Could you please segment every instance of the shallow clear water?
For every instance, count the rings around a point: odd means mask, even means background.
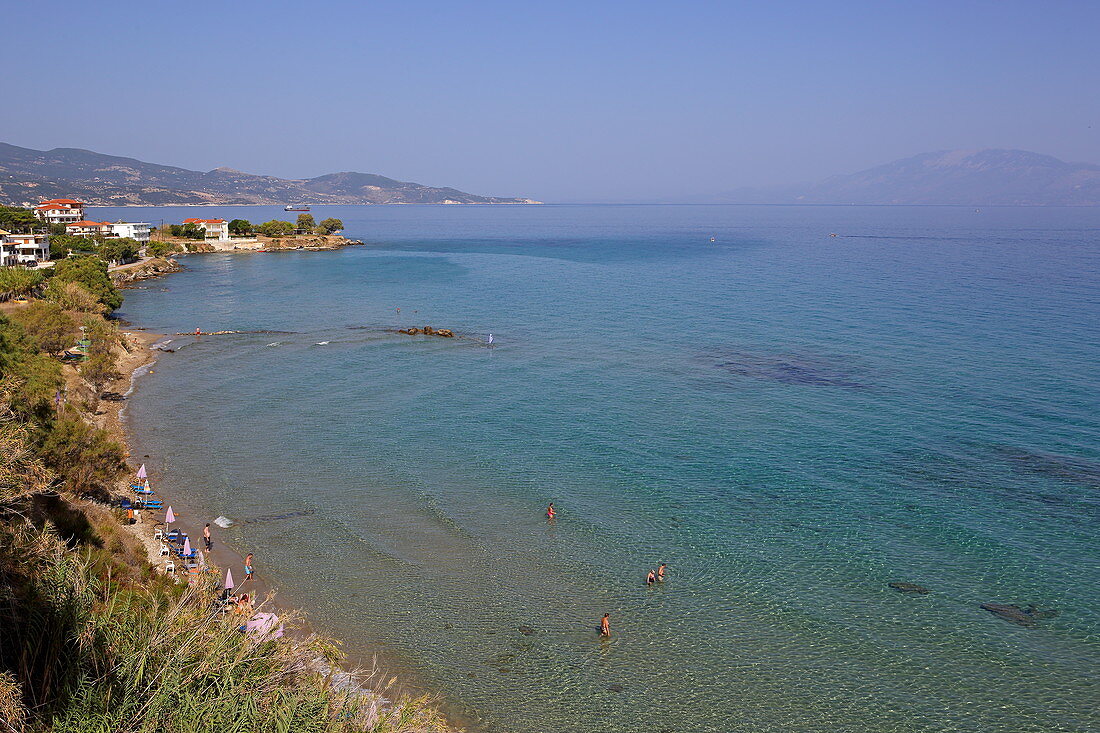
[[[492,731],[1081,730],[1100,728],[1100,210],[811,207],[561,207],[316,207],[315,217],[339,216],[368,246],[327,253],[213,255],[185,257],[188,271],[128,292],[121,315],[156,332],[236,329],[289,332],[178,339],[139,386],[128,411],[157,480],[205,516],[227,515],[243,522],[223,533],[323,628],[344,637],[352,650],[386,649]],[[1033,604],[1061,613],[1025,629],[978,608],[982,602]],[[385,330],[422,324],[455,329],[455,340],[410,337]],[[184,210],[115,209],[97,215],[179,220]],[[287,216],[272,207],[199,211],[256,220]],[[667,584],[647,590],[643,574],[661,560],[672,570]],[[891,580],[920,583],[932,593],[909,597],[886,587]],[[604,611],[612,613],[613,639],[599,642],[593,628]],[[561,510],[552,526],[542,516],[549,500]]]

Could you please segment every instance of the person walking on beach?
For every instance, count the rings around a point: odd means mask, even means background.
[[[552,501],[548,506],[546,511],[546,515],[548,520],[553,520],[556,516],[556,512]]]
[[[610,638],[611,632],[610,630],[609,613],[605,613],[600,621],[600,629],[599,636],[606,638]]]
[[[653,586],[656,581],[656,575],[654,571],[650,569],[647,574],[646,581],[647,586]]]
[[[661,563],[657,570],[657,581],[662,583],[665,579],[666,571],[666,563]]]
[[[249,580],[252,579],[254,571],[253,564],[253,553],[249,553],[246,555],[244,568],[245,572],[245,580]]]
[[[210,524],[206,522],[203,532],[203,539],[206,551],[212,551],[212,541],[210,528]]]

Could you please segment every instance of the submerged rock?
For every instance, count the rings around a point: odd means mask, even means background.
[[[608,685],[607,690],[614,692],[619,693],[623,692],[624,688],[622,684],[616,683]]]
[[[1056,617],[1060,612],[1056,609],[1041,610],[1033,604],[1023,607],[1013,604],[984,603],[979,607],[1005,620],[1018,625],[1029,627],[1034,625],[1036,621]]]
[[[922,595],[930,593],[930,590],[924,587],[914,583],[904,582],[888,582],[888,587],[905,594],[911,594]]]
[[[534,628],[526,625],[520,625],[518,628],[519,632],[523,634],[528,636],[534,634],[535,632]]]

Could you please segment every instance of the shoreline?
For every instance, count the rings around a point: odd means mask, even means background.
[[[310,620],[308,607],[293,607],[279,604],[278,580],[264,576],[262,558],[256,575],[249,581],[244,580],[244,551],[220,536],[226,531],[210,518],[192,519],[199,513],[186,496],[175,495],[174,499],[163,491],[164,478],[150,475],[150,484],[166,508],[172,506],[178,525],[186,529],[195,549],[201,550],[202,526],[209,520],[212,530],[213,550],[204,553],[206,562],[215,567],[222,582],[227,568],[234,570],[235,594],[247,593],[254,607],[293,617],[297,628],[289,632],[295,635],[308,635],[318,631]],[[121,331],[131,349],[121,353],[118,365],[121,375],[112,386],[125,398],[116,402],[103,401],[103,415],[96,415],[96,424],[109,432],[123,448],[131,473],[117,483],[117,493],[123,496],[132,496],[131,479],[140,465],[153,456],[138,453],[139,440],[127,410],[128,402],[138,390],[140,378],[155,372],[158,347],[191,336],[154,333],[128,321],[121,321]],[[384,651],[351,649],[347,638],[330,636],[344,651],[344,659],[336,668],[324,667],[344,687],[354,687],[369,695],[378,694],[356,682],[364,676],[372,678],[383,672],[394,692],[430,696],[432,705],[446,718],[449,732],[458,733],[472,729],[472,719],[462,713],[461,706],[441,697],[440,693],[421,681],[415,671]],[[141,511],[142,519],[134,524],[120,524],[121,528],[139,541],[146,551],[148,563],[159,573],[165,575],[159,540],[153,540],[154,526],[163,523],[164,510]],[[149,275],[154,278],[180,271],[181,267]],[[176,572],[176,582],[184,582],[184,576]]]

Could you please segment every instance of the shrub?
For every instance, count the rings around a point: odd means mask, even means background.
[[[115,483],[126,468],[123,448],[104,430],[92,427],[77,417],[60,417],[51,423],[37,448],[44,465],[59,474],[73,491],[92,494],[101,497],[108,498]]]
[[[110,311],[116,309],[121,305],[123,298],[114,286],[108,275],[106,262],[95,256],[80,256],[70,258],[57,262],[54,268],[56,274],[55,279],[60,283],[73,282],[78,284],[91,294]]]
[[[76,337],[76,324],[58,303],[38,301],[33,303],[16,315],[16,319],[35,348],[53,354],[58,353],[73,343]]]
[[[18,296],[25,296],[34,292],[42,283],[45,279],[45,275],[39,270],[20,267],[0,267],[0,293],[11,293]]]
[[[140,245],[137,241],[131,238],[113,238],[104,240],[98,249],[98,253],[102,259],[109,262],[122,263],[133,261],[138,256]]]
[[[163,257],[169,254],[180,251],[179,245],[170,242],[158,240],[154,240],[149,242],[146,249],[148,255],[154,257]]]
[[[48,301],[55,303],[65,310],[89,313],[103,313],[106,309],[96,298],[83,287],[75,282],[63,282],[53,278],[48,283],[43,293],[43,297]]]

